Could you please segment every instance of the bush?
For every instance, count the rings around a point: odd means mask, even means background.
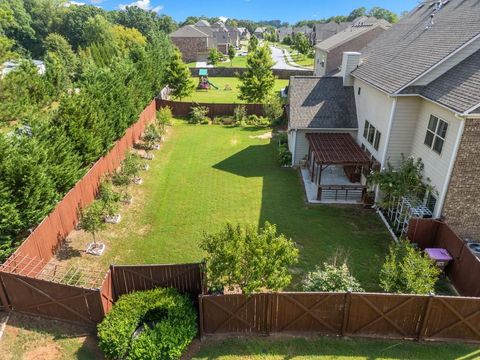
[[[153,150],[154,146],[161,141],[161,137],[155,126],[152,124],[150,124],[145,131],[143,136],[142,138],[144,142],[144,144],[145,150]]]
[[[242,126],[246,125],[247,126],[266,127],[270,126],[271,124],[270,120],[267,118],[253,114],[247,117],[241,122]]]
[[[359,282],[352,276],[346,263],[339,265],[324,263],[322,268],[318,266],[316,267],[315,271],[308,273],[302,284],[303,291],[342,292],[347,291],[360,292],[364,291],[361,287]]]
[[[401,240],[397,243],[391,245],[387,256],[380,273],[380,284],[383,290],[389,292],[405,294],[429,294],[434,292],[435,285],[441,272],[431,259],[413,246],[408,240]]]
[[[279,146],[279,155],[278,153],[279,158],[279,162],[281,166],[290,166],[292,163],[292,155],[288,148],[288,144],[282,143]]]
[[[120,201],[121,195],[114,190],[111,181],[105,180],[100,184],[99,193],[99,199],[103,207],[104,214],[108,216],[113,216],[117,214],[119,209],[118,201]]]
[[[258,230],[256,226],[251,225],[243,226],[227,223],[221,231],[215,234],[206,234],[200,246],[207,254],[206,259],[208,281],[211,289],[226,289],[231,290],[239,288],[247,295],[260,290],[279,290],[290,284],[291,276],[289,272],[289,267],[298,261],[298,250],[292,240],[287,238],[282,234],[277,234],[276,226],[265,221],[264,227]]]
[[[238,105],[238,106],[234,108],[234,119],[237,123],[241,123],[243,120],[244,122],[247,117],[247,113],[246,106],[244,105]]]
[[[100,347],[108,358],[133,360],[140,359],[179,359],[186,348],[195,336],[197,332],[196,313],[191,301],[185,296],[180,294],[174,289],[158,289],[133,293],[121,296],[112,309],[98,326],[98,335]],[[145,330],[137,336],[133,335],[143,324]]]
[[[272,95],[267,98],[263,105],[266,117],[268,118],[271,124],[280,124],[284,113],[283,103],[279,96]]]
[[[167,106],[160,108],[157,113],[157,119],[156,117],[157,125],[161,128],[165,126],[170,125],[171,125],[173,117],[171,107]]]
[[[208,116],[209,110],[207,107],[199,106],[192,106],[189,118],[189,122],[192,124],[208,124],[209,121]]]

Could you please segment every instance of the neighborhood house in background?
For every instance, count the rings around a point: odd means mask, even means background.
[[[308,80],[301,78],[292,78],[289,94],[290,102],[288,131],[290,149],[293,155],[293,165],[304,164],[312,147],[305,134],[313,132],[350,133],[373,162],[378,162],[383,169],[390,163],[394,166],[400,165],[403,156],[423,159],[424,167],[424,180],[429,180],[435,191],[425,193],[423,199],[426,206],[435,218],[444,218],[451,227],[465,239],[480,241],[480,189],[477,182],[478,170],[480,127],[479,123],[480,95],[480,6],[473,0],[433,4],[426,2],[419,5],[389,30],[379,36],[360,52],[345,52],[339,77],[312,78]],[[354,111],[351,105],[352,94],[355,98],[356,122],[339,119]],[[332,92],[327,91],[336,82],[342,82],[345,89],[341,91],[338,84]],[[366,178],[363,172],[360,179],[361,184],[366,184]],[[336,126],[325,126],[333,122]]]

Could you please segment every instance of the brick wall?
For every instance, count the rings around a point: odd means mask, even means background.
[[[480,140],[480,120],[476,119],[467,119],[465,125],[464,134],[463,134],[447,194],[443,212],[446,223],[450,225],[460,237],[467,238],[480,242]]]
[[[198,60],[199,53],[203,53],[208,52],[207,42],[207,38],[181,38],[173,37],[171,39],[174,45],[178,47],[182,54],[183,60],[186,62],[192,62]]]

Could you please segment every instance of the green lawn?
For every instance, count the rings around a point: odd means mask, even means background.
[[[304,192],[297,171],[279,166],[276,161],[276,142],[255,137],[269,131],[240,128],[228,128],[216,125],[193,126],[179,121],[170,131],[169,138],[155,154],[150,171],[143,174],[144,184],[134,188],[134,204],[123,208],[123,221],[118,225],[112,225],[96,237],[107,244],[107,250],[101,258],[95,258],[81,253],[91,238],[80,232],[71,236],[72,257],[70,261],[87,261],[89,266],[99,260],[105,268],[110,264],[177,263],[200,261],[203,257],[198,245],[204,232],[217,231],[227,221],[262,225],[266,221],[278,224],[278,230],[294,240],[300,249],[301,256],[299,266],[294,270],[297,283],[305,273],[332,256],[340,248],[349,254],[351,269],[367,290],[378,290],[378,275],[390,238],[383,225],[374,213],[357,207],[333,206],[307,206],[304,201]]]
[[[246,56],[236,56],[233,61],[233,62],[232,66],[229,60],[217,64],[217,67],[229,67],[246,68],[247,58]],[[193,68],[195,68],[197,62],[189,62],[191,63],[187,63],[188,67]]]
[[[239,79],[235,77],[209,77],[211,82],[219,88],[217,89],[213,88],[209,90],[194,90],[191,96],[182,99],[182,101],[192,102],[217,103],[242,103],[242,101],[238,99],[239,93],[238,87],[240,83]],[[283,88],[288,85],[289,80],[281,80],[277,79],[274,88],[275,92],[279,92]],[[197,87],[199,81],[197,77],[192,77],[192,79]],[[229,86],[231,90],[225,90],[227,85]]]
[[[331,338],[321,338],[303,339],[299,338],[279,340],[258,339],[227,340],[220,342],[212,341],[203,347],[192,359],[197,360],[308,360],[341,360],[406,359],[418,360],[429,359],[448,359],[471,360],[480,358],[480,347],[462,344],[420,344],[412,342],[369,340],[343,340]]]

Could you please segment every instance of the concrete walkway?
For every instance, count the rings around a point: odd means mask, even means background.
[[[287,51],[286,50],[284,54],[284,50],[280,48],[274,46],[270,46],[271,51],[272,53],[272,57],[275,63],[274,67],[272,68],[276,69],[299,70],[311,71],[313,69],[306,68],[299,65],[294,62],[289,52]],[[285,55],[287,57],[289,64],[285,59]],[[291,65],[291,64],[295,64],[296,66]]]

